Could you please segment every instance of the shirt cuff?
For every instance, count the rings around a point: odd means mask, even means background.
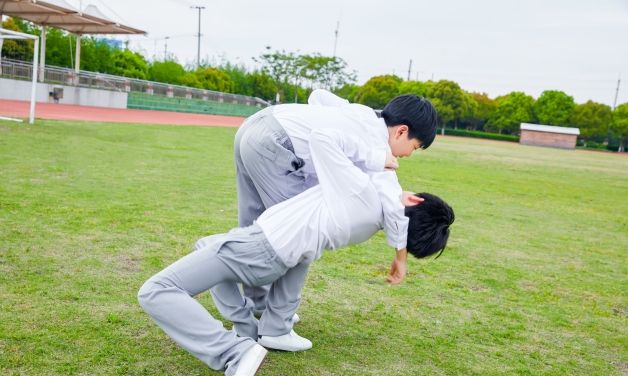
[[[397,251],[403,249],[407,247],[407,241],[404,239],[395,239],[391,237],[387,236],[387,242],[390,246],[395,248]]]

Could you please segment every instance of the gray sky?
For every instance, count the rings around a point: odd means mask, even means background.
[[[170,37],[167,49],[182,63],[195,63],[198,14],[190,5],[206,6],[202,13],[201,58],[216,62],[222,57],[234,63],[241,63],[252,69],[255,65],[251,58],[260,55],[268,45],[274,49],[307,53],[317,52],[329,56],[333,55],[335,23],[340,22],[336,54],[346,60],[350,68],[357,71],[359,85],[374,75],[394,73],[407,79],[409,60],[413,60],[411,79],[449,79],[458,82],[467,91],[486,92],[492,97],[517,90],[538,97],[543,90],[559,89],[573,96],[578,104],[590,99],[609,105],[613,104],[618,76],[623,75],[617,104],[628,102],[628,0],[441,0],[437,1],[413,0],[321,0],[313,1],[277,0],[83,0],[83,7],[92,2],[106,14],[124,23],[148,31],[148,36],[130,36],[130,47],[152,57],[156,53],[163,59],[166,35]],[[77,7],[80,0],[66,0]]]

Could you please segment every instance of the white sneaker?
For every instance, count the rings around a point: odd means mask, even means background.
[[[296,313],[295,313],[292,318],[292,323],[293,325],[299,322],[300,322],[300,318],[298,314]]]
[[[251,348],[244,353],[238,363],[238,366],[235,372],[234,376],[254,376],[261,365],[268,351],[263,347],[258,344],[254,344]]]
[[[258,339],[258,343],[264,347],[278,350],[289,351],[294,352],[307,350],[312,348],[312,342],[305,338],[300,336],[293,330],[289,333],[281,336],[262,336]]]

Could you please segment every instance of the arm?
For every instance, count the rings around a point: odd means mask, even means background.
[[[403,192],[398,182],[396,173],[392,171],[386,171],[371,174],[371,180],[377,191],[382,203],[384,218],[384,230],[386,234],[388,244],[398,250],[405,249],[407,239],[408,223],[408,219],[405,215],[405,208],[402,202]]]
[[[310,151],[313,164],[316,171],[324,199],[332,206],[337,206],[338,201],[344,197],[360,193],[370,182],[369,177],[354,164],[351,159],[364,157],[367,152],[364,146],[357,140],[333,129],[314,129],[310,135]],[[380,165],[383,170],[385,155],[382,155]]]
[[[402,282],[406,274],[407,268],[407,254],[406,245],[408,226],[408,219],[405,215],[405,204],[415,204],[406,192],[402,192],[395,173],[387,171],[382,173],[375,173],[371,174],[371,179],[379,194],[383,209],[384,217],[384,228],[387,238],[388,244],[394,247],[397,251],[394,258],[388,275],[386,281],[391,284],[398,284]]]
[[[391,284],[398,284],[402,282],[406,274],[407,270],[407,249],[405,248],[397,251],[391,265],[389,274],[386,278],[386,281]],[[402,197],[402,201],[404,206],[408,206],[417,205],[424,201],[424,199],[416,196],[413,192],[403,192]]]
[[[354,165],[364,166],[365,170],[371,172],[380,172],[386,169],[396,169],[398,166],[396,158],[393,156],[387,144],[383,144],[375,146],[367,143],[360,138],[349,135],[346,131],[333,128],[321,128],[313,130],[310,136],[310,149],[312,149],[312,144],[316,143],[315,147],[332,148],[334,153],[340,153],[350,163]],[[314,161],[314,166],[319,176],[318,165]],[[325,151],[330,153],[330,150]]]

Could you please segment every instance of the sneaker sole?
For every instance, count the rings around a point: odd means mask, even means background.
[[[297,352],[309,350],[313,347],[311,346],[304,348],[284,347],[278,346],[272,343],[264,342],[262,336],[262,339],[258,339],[258,344],[266,348],[274,350],[290,352]]]
[[[262,348],[257,351],[255,355],[253,366],[254,369],[251,369],[252,373],[244,373],[244,371],[240,370],[236,370],[236,372],[233,376],[244,376],[255,375],[265,360],[265,358],[268,352],[265,348],[262,347]]]

